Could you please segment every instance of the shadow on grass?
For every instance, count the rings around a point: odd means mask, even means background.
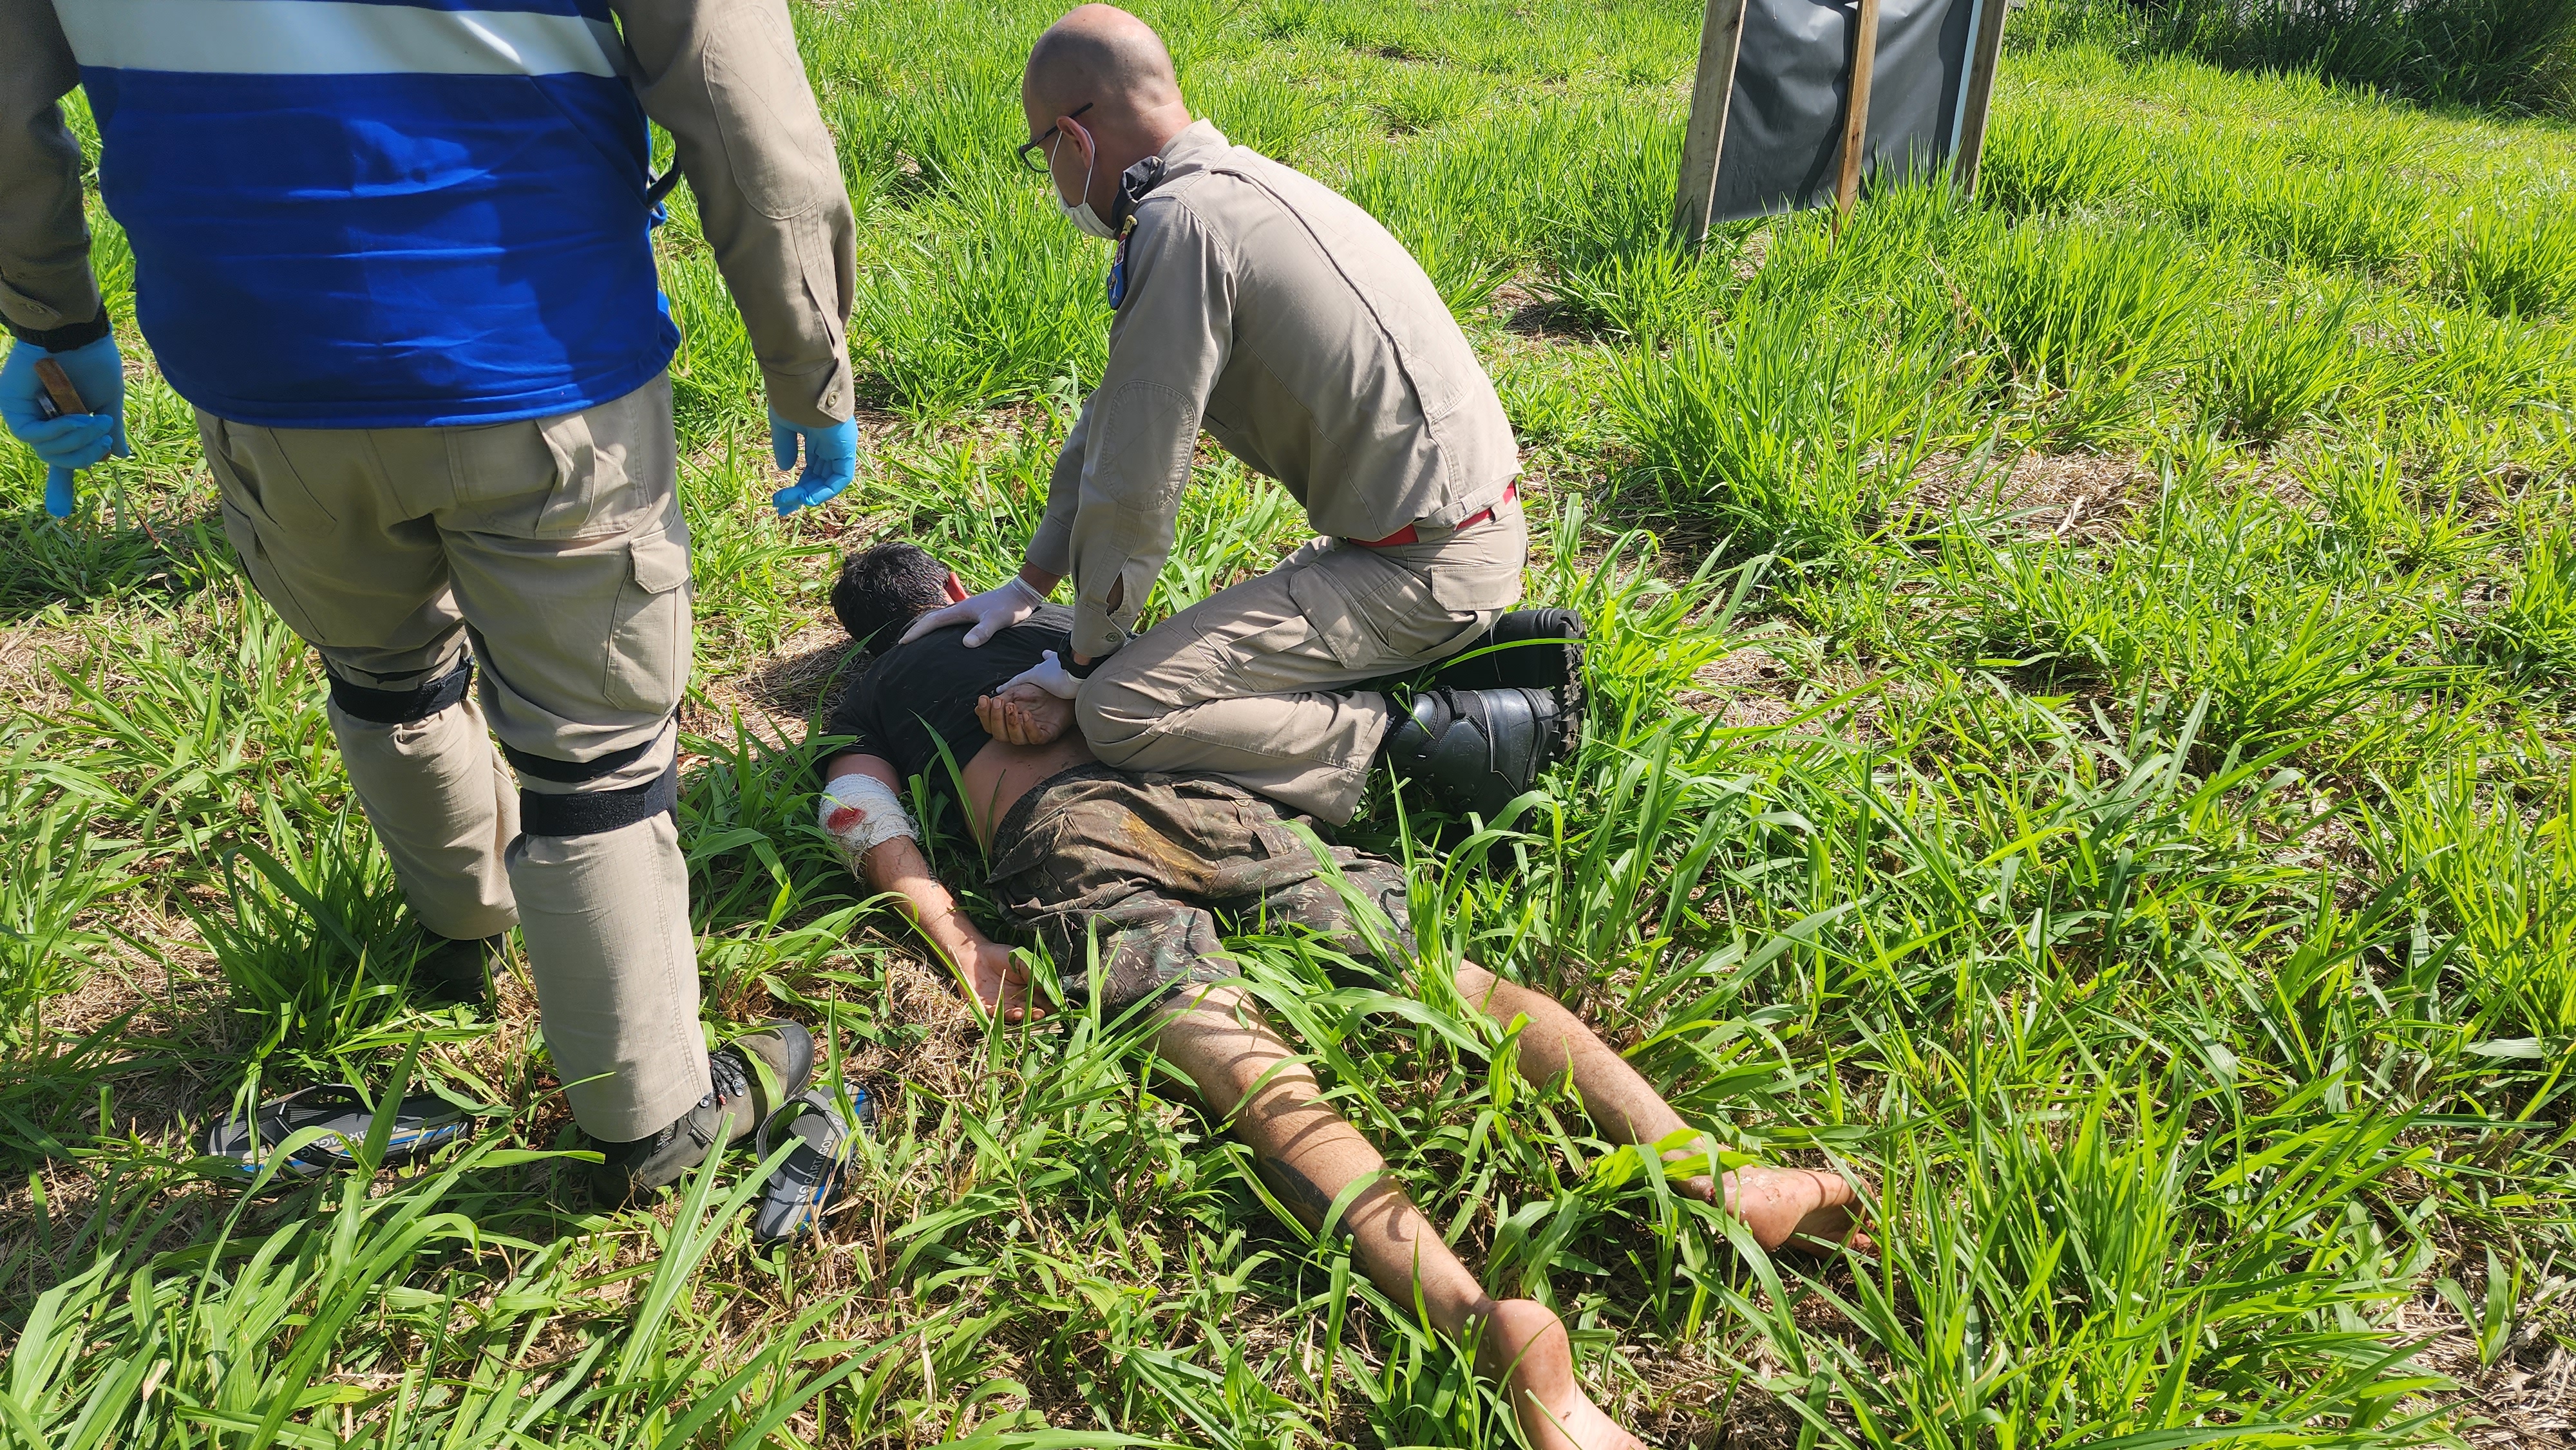
[[[724,679],[728,692],[777,716],[793,719],[814,719],[829,713],[844,688],[866,671],[868,661],[839,629],[808,631],[807,638],[820,638],[818,643],[796,653],[765,659],[752,668]]]
[[[128,528],[113,526],[99,512],[60,522],[33,508],[0,516],[0,625],[22,622],[59,605],[76,612],[146,594],[180,597],[197,592],[233,566],[228,547],[216,536],[212,513],[157,523],[144,517]]]
[[[230,1004],[220,988],[132,989],[134,998],[103,1019],[67,1028],[44,1026],[11,1048],[0,1076],[0,1167],[16,1176],[48,1161],[67,1165],[87,1156],[133,1149],[140,1144],[185,1142],[190,1126],[235,1086],[221,1072],[231,1046]]]

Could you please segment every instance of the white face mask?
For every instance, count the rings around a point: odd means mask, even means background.
[[[1117,240],[1117,230],[1100,218],[1087,199],[1092,176],[1092,167],[1087,164],[1083,187],[1084,200],[1078,205],[1069,205],[1063,199],[1059,190],[1052,193],[1060,214],[1080,231],[1088,235],[1105,240]],[[1062,143],[1062,133],[1058,134],[1057,146]],[[1050,163],[1053,158],[1053,147],[1050,147]],[[1050,168],[1050,181],[1054,177]],[[1093,160],[1096,165],[1096,149]]]

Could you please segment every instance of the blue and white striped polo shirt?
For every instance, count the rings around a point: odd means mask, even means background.
[[[167,379],[188,400],[225,419],[281,427],[387,427],[486,423],[566,413],[624,395],[668,366],[678,335],[659,307],[648,233],[648,131],[604,0],[55,0],[100,129],[102,199],[127,232],[136,260],[136,315]]]

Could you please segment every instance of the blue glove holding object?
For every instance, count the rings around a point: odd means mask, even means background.
[[[823,427],[808,427],[790,422],[771,409],[769,416],[774,457],[781,471],[795,466],[802,441],[805,464],[796,484],[773,493],[773,504],[781,516],[835,497],[852,483],[855,473],[857,429],[854,419]]]
[[[0,423],[49,465],[45,504],[48,514],[58,519],[68,518],[75,504],[74,471],[94,465],[109,456],[131,456],[123,419],[125,386],[120,354],[111,335],[67,351],[53,352],[19,340],[0,364]],[[48,356],[63,369],[89,411],[58,415],[34,364]]]

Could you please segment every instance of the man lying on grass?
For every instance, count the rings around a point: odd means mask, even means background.
[[[1354,958],[1376,952],[1337,875],[1381,910],[1408,950],[1406,880],[1394,862],[1335,846],[1329,872],[1276,805],[1212,774],[1132,774],[1100,765],[1071,723],[1071,704],[1031,685],[1001,686],[1048,651],[1066,650],[1070,611],[1050,605],[969,649],[961,623],[885,649],[845,692],[826,728],[854,742],[827,760],[821,821],[868,884],[892,894],[987,1008],[1015,1021],[1038,1009],[1009,949],[986,938],[932,873],[898,793],[908,778],[924,777],[988,850],[991,895],[1067,964],[1087,962],[1086,939],[1096,935],[1104,1020],[1146,1007],[1158,1014],[1154,1053],[1194,1082],[1205,1105],[1253,1148],[1265,1181],[1313,1228],[1347,1187],[1386,1167],[1378,1153],[1324,1098],[1316,1080],[1244,991],[1221,943],[1220,917],[1302,929]],[[1341,1220],[1364,1272],[1398,1304],[1419,1300],[1438,1330],[1474,1347],[1479,1370],[1506,1383],[1515,1414],[1534,1446],[1596,1449],[1638,1444],[1583,1393],[1561,1321],[1538,1302],[1493,1299],[1390,1179],[1356,1194]],[[1641,1076],[1557,1001],[1462,962],[1454,978],[1461,995],[1502,1024],[1522,1020],[1518,1062],[1533,1081],[1569,1076],[1603,1134],[1619,1143],[1662,1143],[1687,1125]],[[1807,1170],[1748,1167],[1678,1185],[1701,1200],[1722,1199],[1765,1247],[1833,1245],[1850,1234],[1855,1193],[1841,1177]],[[965,595],[955,574],[916,546],[896,542],[850,558],[833,593],[834,608],[856,641],[895,641],[918,614]],[[1067,991],[1080,1003],[1090,984],[1068,972]],[[1706,1140],[1668,1158],[1710,1153]]]

